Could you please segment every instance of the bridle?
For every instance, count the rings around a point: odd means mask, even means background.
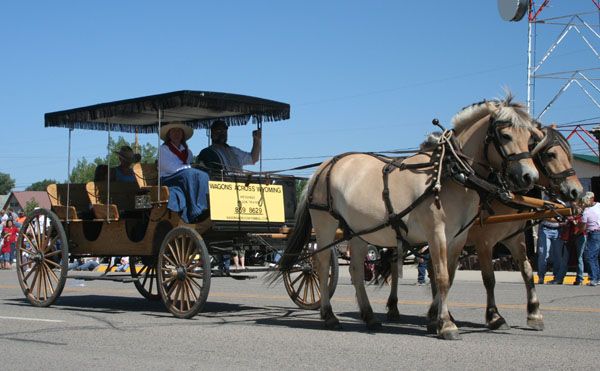
[[[500,140],[500,130],[503,128],[509,127],[514,125],[512,121],[508,120],[498,120],[493,117],[490,117],[490,121],[484,142],[484,156],[487,163],[490,164],[489,155],[489,148],[490,144],[493,144],[497,152],[500,156],[502,160],[502,167],[499,175],[495,170],[491,169],[490,177],[495,175],[497,181],[504,182],[499,179],[506,179],[508,167],[511,162],[516,162],[525,159],[532,158],[532,154],[531,151],[526,151],[519,153],[508,154],[505,149]]]
[[[571,167],[559,173],[551,173],[544,163],[544,156],[548,155],[550,149],[559,146],[568,154],[572,153],[566,141],[558,131],[549,127],[545,127],[541,129],[545,135],[543,139],[538,143],[535,146],[531,151],[534,161],[537,167],[549,180],[552,186],[557,186],[568,178],[576,174],[575,170]]]

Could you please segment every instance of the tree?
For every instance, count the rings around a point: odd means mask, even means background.
[[[46,191],[48,185],[51,184],[58,183],[56,180],[52,179],[44,179],[44,180],[32,183],[30,186],[25,189],[25,191]]]
[[[157,148],[149,143],[139,146],[140,148],[136,150],[134,145],[130,143],[121,136],[119,136],[116,140],[111,137],[109,140],[108,147],[109,152],[108,156],[95,158],[91,163],[84,157],[78,160],[77,163],[71,172],[70,181],[73,183],[85,183],[93,181],[96,167],[101,164],[107,164],[107,157],[109,160],[110,168],[119,165],[118,155],[116,154],[122,146],[130,146],[137,153],[141,153],[141,162],[148,163],[155,163],[157,152]]]
[[[15,180],[11,178],[9,174],[3,173],[0,172],[0,195],[5,195],[9,194],[14,187],[15,185]]]
[[[25,214],[28,215],[35,210],[35,208],[39,207],[39,205],[37,201],[34,199],[32,198],[28,201],[27,201],[25,206],[24,209]]]
[[[103,159],[98,157],[92,162],[90,162],[84,157],[77,161],[77,163],[71,172],[70,179],[70,183],[85,183],[93,181],[94,177],[95,170],[98,165],[105,163]]]

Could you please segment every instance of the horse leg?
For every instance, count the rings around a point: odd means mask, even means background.
[[[439,303],[437,301],[437,287],[435,283],[435,273],[433,268],[432,259],[430,258],[427,266],[427,270],[430,280],[430,284],[432,296],[432,303],[431,303],[427,313],[427,322],[428,320],[427,329],[428,333],[432,333],[433,334],[437,332],[438,314]]]
[[[327,249],[314,256],[316,269],[318,274],[321,297],[320,315],[324,322],[325,327],[329,329],[336,329],[340,327],[339,321],[333,312],[330,301],[329,284],[329,274],[331,254],[331,250]],[[311,216],[315,230],[318,247],[328,245],[334,241],[336,230],[339,222],[326,212],[316,212],[311,212]]]
[[[544,325],[543,316],[539,308],[540,304],[537,296],[533,279],[533,270],[529,261],[526,255],[526,246],[523,234],[519,234],[519,235],[510,240],[505,244],[509,249],[514,259],[518,265],[526,288],[527,300],[527,325],[533,329],[541,331],[544,329]]]
[[[486,292],[487,299],[485,316],[486,326],[491,330],[495,330],[500,329],[504,330],[509,328],[504,318],[500,315],[495,302],[495,295],[494,291],[495,287],[495,276],[492,261],[493,246],[485,241],[476,241],[476,247],[482,278]]]
[[[402,242],[398,241],[397,248],[397,255],[395,263],[392,259],[391,266],[391,273],[390,294],[386,305],[387,311],[387,320],[390,321],[396,322],[400,320],[400,314],[398,308],[398,295],[397,297],[398,285],[399,273],[401,268],[400,266],[403,262],[404,253],[403,251]]]
[[[364,277],[364,263],[368,247],[366,242],[358,238],[353,238],[349,243],[351,253],[350,272],[355,291],[361,319],[365,322],[369,330],[373,330],[380,327],[381,323],[375,317],[366,292]]]
[[[456,340],[461,338],[457,327],[450,317],[447,300],[450,284],[449,285],[448,260],[448,249],[446,236],[444,230],[445,225],[438,225],[435,230],[432,241],[429,245],[431,258],[436,282],[437,294],[434,300],[438,302],[438,320],[437,333],[440,338],[448,340]]]

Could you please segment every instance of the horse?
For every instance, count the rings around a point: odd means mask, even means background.
[[[495,302],[494,292],[495,280],[492,259],[493,248],[497,243],[501,243],[510,250],[512,256],[519,268],[526,288],[527,298],[527,325],[531,328],[537,330],[544,330],[543,317],[539,309],[539,301],[537,297],[533,280],[533,270],[526,254],[525,238],[523,232],[527,227],[525,221],[515,221],[495,224],[483,225],[476,224],[470,229],[466,245],[475,246],[483,281],[487,295],[487,305],[485,313],[486,326],[491,330],[502,329],[509,329],[506,321],[500,314]],[[573,159],[570,146],[566,139],[556,130],[550,127],[546,127],[542,129],[545,135],[532,151],[533,157],[540,174],[538,185],[549,189],[554,192],[564,201],[574,201],[580,198],[583,192],[583,188],[577,177],[572,165]],[[493,201],[490,208],[499,215],[512,213],[516,211],[498,201]]]
[[[479,201],[478,192],[466,186],[465,175],[477,173],[487,177],[492,171],[511,190],[526,190],[531,188],[539,176],[529,152],[534,127],[531,119],[521,105],[512,102],[512,97],[509,93],[504,100],[484,101],[465,108],[453,118],[453,131],[445,131],[436,150],[420,153],[402,160],[389,160],[367,153],[350,153],[339,155],[321,164],[310,179],[298,205],[295,226],[279,264],[279,275],[293,268],[310,238],[313,224],[319,251],[315,256],[321,294],[320,314],[327,328],[339,328],[339,322],[332,309],[327,282],[331,253],[322,249],[333,245],[338,226],[344,230],[352,252],[350,269],[361,316],[369,328],[380,326],[374,316],[364,288],[363,260],[367,250],[367,244],[400,249],[403,243],[415,244],[425,242],[429,244],[436,281],[436,297],[439,301],[437,334],[442,339],[459,339],[460,335],[448,312],[447,298],[449,286],[449,272],[453,272],[456,257],[447,255],[449,251],[460,251],[466,240],[468,227],[478,213]]]

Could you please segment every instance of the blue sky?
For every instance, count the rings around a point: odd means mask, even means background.
[[[185,89],[228,92],[262,97],[291,103],[291,120],[264,124],[263,169],[281,169],[316,161],[345,151],[374,151],[414,148],[432,128],[430,119],[437,117],[446,125],[459,109],[474,102],[501,96],[503,87],[509,87],[521,102],[526,100],[527,22],[504,22],[498,15],[496,1],[311,1],[113,1],[7,2],[0,16],[0,39],[4,50],[0,59],[0,112],[3,143],[0,170],[14,177],[18,190],[44,178],[67,179],[67,129],[43,128],[43,113],[110,101]],[[580,90],[570,89],[544,117],[544,122],[568,122],[600,116],[600,111]],[[566,70],[585,66],[598,68],[598,58],[576,37],[571,36],[544,67]],[[73,133],[72,159],[105,156],[107,133],[81,130]],[[596,10],[591,0],[553,0],[544,17]],[[230,144],[249,149],[251,125],[230,130]],[[561,85],[537,85],[536,107],[544,106]],[[558,35],[556,31],[539,31],[537,54],[542,53]],[[208,143],[204,131],[197,131],[189,144],[196,154]],[[157,144],[156,135],[141,135],[141,141]],[[573,143],[575,149],[585,153],[583,144]],[[598,14],[591,18],[598,32]],[[122,134],[127,140],[134,140],[131,134]]]

